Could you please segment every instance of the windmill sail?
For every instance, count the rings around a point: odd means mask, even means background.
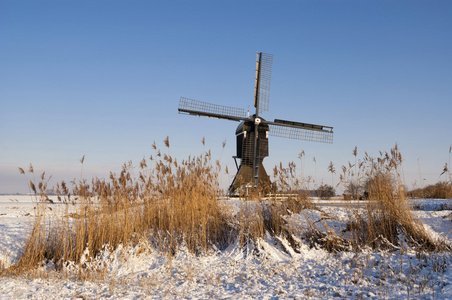
[[[200,116],[211,117],[221,119],[225,119],[235,121],[241,121],[246,119],[247,115],[244,109],[226,106],[214,104],[182,97],[180,99],[178,111],[182,114],[186,114]]]
[[[269,110],[269,102],[270,88],[272,68],[273,55],[265,53],[257,53],[258,58],[256,62],[256,73],[255,94],[255,98],[254,105],[257,109],[258,114]]]
[[[274,122],[267,122],[269,125],[269,135],[274,136],[288,138],[293,139],[327,143],[333,143],[333,128],[329,126],[318,125],[303,123],[281,120],[276,119]]]

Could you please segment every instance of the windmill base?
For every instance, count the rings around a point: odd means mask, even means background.
[[[253,171],[252,166],[245,165],[241,165],[239,168],[235,177],[229,188],[229,196],[235,196],[248,195],[252,187]],[[258,189],[264,191],[264,192],[268,190],[268,192],[271,190],[272,184],[268,175],[262,163],[259,167],[259,172]]]

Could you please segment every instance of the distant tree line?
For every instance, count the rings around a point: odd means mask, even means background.
[[[412,190],[408,192],[408,196],[414,198],[419,198],[442,199],[448,199],[452,198],[452,184],[448,182],[444,181],[437,182],[439,183],[429,185],[423,188],[419,188]]]

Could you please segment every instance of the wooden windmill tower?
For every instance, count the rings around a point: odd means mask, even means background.
[[[270,181],[262,163],[264,158],[268,156],[268,136],[275,136],[301,140],[329,143],[333,142],[333,127],[296,122],[277,119],[273,121],[268,121],[263,119],[260,114],[269,109],[269,96],[273,55],[260,52],[257,53],[256,66],[255,94],[254,99],[255,114],[251,116],[243,109],[214,104],[181,97],[178,110],[180,114],[185,114],[223,119],[240,122],[236,130],[237,150],[237,154],[233,157],[236,163],[237,169],[237,173],[229,188],[229,193],[234,194],[240,189],[250,186],[254,188],[261,186],[270,185]],[[241,161],[237,165],[237,159]]]

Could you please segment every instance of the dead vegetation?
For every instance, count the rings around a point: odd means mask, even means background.
[[[73,182],[70,190],[64,181],[57,185],[58,198],[64,203],[64,217],[51,215],[42,208],[36,215],[30,236],[18,261],[6,271],[17,274],[34,268],[45,262],[52,262],[57,270],[69,262],[83,264],[82,257],[94,257],[106,247],[115,249],[120,245],[138,245],[144,241],[157,250],[172,257],[182,245],[198,256],[213,249],[222,249],[237,241],[241,247],[255,246],[267,233],[274,237],[285,239],[295,252],[299,252],[302,238],[312,247],[322,248],[330,252],[347,251],[360,251],[365,248],[396,250],[408,245],[423,251],[449,250],[448,246],[431,238],[425,230],[422,223],[412,215],[402,183],[400,172],[402,157],[396,145],[390,152],[380,153],[380,157],[372,158],[366,154],[362,160],[357,160],[355,151],[355,164],[342,168],[341,181],[344,185],[350,182],[364,183],[370,199],[359,209],[350,209],[350,220],[342,232],[333,231],[322,219],[318,224],[311,220],[304,211],[317,209],[302,188],[303,183],[296,178],[294,162],[285,168],[281,165],[274,169],[275,187],[285,196],[283,200],[270,197],[262,201],[255,192],[255,197],[241,202],[239,209],[234,214],[217,196],[220,166],[218,162],[213,163],[210,151],[179,162],[169,155],[170,144],[168,137],[164,142],[164,152],[153,145],[155,153],[150,157],[141,161],[136,175],[131,163],[125,164],[119,174],[110,174],[109,180],[93,179],[90,184],[83,178]],[[37,202],[46,202],[45,190],[48,181],[43,173],[37,187],[33,180],[27,180]],[[294,214],[301,214],[310,224],[301,237],[286,219]],[[31,165],[27,173],[34,177],[34,172]],[[28,174],[21,168],[20,173]]]
[[[352,244],[358,248],[369,246],[375,249],[399,249],[404,242],[419,249],[438,250],[443,250],[449,247],[432,239],[426,231],[421,221],[412,214],[404,186],[401,173],[402,157],[397,145],[388,152],[380,152],[380,156],[376,158],[370,157],[366,152],[363,159],[355,160],[355,164],[349,163],[348,167],[343,167],[341,177],[342,183],[357,186],[362,185],[362,189],[365,190],[368,200],[363,203],[363,211],[355,211],[345,231],[350,235]],[[355,158],[357,153],[356,146],[354,152]]]
[[[178,246],[183,243],[194,253],[206,251],[213,245],[220,248],[226,244],[232,231],[229,218],[221,204],[217,199],[216,191],[218,170],[211,162],[210,152],[179,162],[157,148],[154,143],[155,156],[140,161],[139,172],[135,177],[131,164],[125,164],[119,175],[110,173],[110,181],[95,179],[89,184],[83,179],[73,183],[72,197],[64,182],[58,186],[58,192],[63,194],[62,199],[66,204],[66,211],[65,215],[69,215],[69,209],[77,211],[71,214],[76,218],[52,218],[44,213],[39,214],[35,219],[32,232],[20,258],[12,268],[21,271],[38,265],[43,261],[52,261],[58,266],[67,261],[79,262],[86,249],[93,258],[106,245],[115,249],[118,245],[138,244],[143,238],[160,250],[170,255],[176,251]],[[165,146],[169,150],[169,139],[165,139]],[[37,199],[42,200],[42,196],[35,192]]]

